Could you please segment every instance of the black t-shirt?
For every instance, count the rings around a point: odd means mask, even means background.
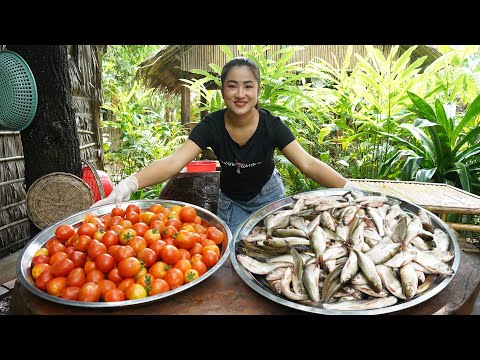
[[[220,190],[234,200],[249,200],[258,194],[263,186],[270,178],[275,167],[274,154],[275,148],[282,149],[294,140],[295,136],[287,125],[278,117],[274,116],[267,110],[259,108],[259,120],[257,129],[249,140],[243,146],[239,146],[230,136],[225,126],[224,117],[226,108],[209,114],[192,129],[189,139],[195,142],[202,150],[209,146],[214,151],[221,166],[220,181]]]

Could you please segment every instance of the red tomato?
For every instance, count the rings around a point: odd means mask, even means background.
[[[100,290],[99,286],[95,283],[91,282],[86,282],[85,284],[81,286],[78,296],[78,301],[89,302],[96,302],[100,300]]]
[[[119,236],[122,231],[124,230],[123,226],[121,226],[120,224],[116,224],[112,226],[108,229],[113,231]]]
[[[83,267],[86,261],[87,255],[85,252],[75,250],[69,255],[69,259],[73,262],[75,267]]]
[[[203,247],[202,252],[202,256],[204,252],[208,251],[212,251],[216,253],[219,259],[220,257],[220,250],[218,246],[216,245],[210,245]]]
[[[69,256],[64,252],[57,252],[50,256],[50,259],[49,264],[52,265],[58,261],[60,260],[69,258]]]
[[[165,210],[165,208],[160,204],[152,204],[148,210],[148,211],[152,212],[158,215],[159,213],[163,213]]]
[[[72,225],[66,224],[61,224],[56,228],[55,232],[55,236],[57,239],[62,240],[63,243],[75,234],[75,229]]]
[[[165,223],[160,220],[155,220],[151,222],[150,227],[152,229],[157,229],[160,234],[162,234],[161,233],[165,227]]]
[[[50,257],[49,255],[37,255],[33,257],[32,262],[33,265],[36,265],[40,263],[49,263]]]
[[[62,242],[54,236],[53,238],[51,238],[45,243],[44,248],[46,248],[48,251],[49,252],[45,255],[51,254],[50,249],[54,244],[58,244]]]
[[[43,272],[51,269],[51,265],[47,263],[41,263],[37,264],[32,267],[31,274],[34,280],[36,280]]]
[[[185,273],[187,270],[192,268],[192,265],[189,260],[184,259],[180,259],[177,263],[175,263],[173,267],[176,268],[180,269],[183,272],[181,273]]]
[[[120,289],[116,288],[112,288],[112,289],[107,290],[104,295],[104,301],[109,302],[125,301],[125,293]]]
[[[200,276],[204,274],[207,270],[207,267],[203,261],[199,260],[195,262],[192,262],[192,269],[198,271],[199,275]]]
[[[134,224],[133,224],[132,228],[136,231],[136,235],[141,236],[143,236],[146,231],[150,229],[148,225],[143,222],[138,222]]]
[[[145,267],[149,267],[155,263],[157,258],[157,253],[156,255],[155,251],[150,248],[144,248],[137,252],[137,253],[136,257],[141,261],[142,261]]]
[[[222,232],[217,228],[213,226],[209,226],[211,227],[208,227],[205,233],[207,236],[207,238],[214,241],[216,245],[218,245],[223,242],[224,236]]]
[[[170,219],[166,221],[165,226],[165,227],[172,226],[176,228],[178,232],[182,227],[182,222],[178,219]]]
[[[94,261],[90,259],[87,259],[83,267],[86,274],[87,274],[92,271],[96,269],[96,265]]]
[[[212,267],[217,263],[219,258],[217,254],[214,251],[208,250],[202,253],[202,260],[208,268]]]
[[[196,242],[192,232],[191,232],[184,230],[180,230],[174,240],[175,242],[175,246],[180,249],[180,248],[187,249],[187,250],[193,247],[193,246]]]
[[[67,276],[67,286],[75,286],[80,288],[85,282],[86,275],[84,269],[81,267],[75,267]]]
[[[73,246],[75,250],[80,251],[87,252],[87,250],[90,244],[93,240],[93,238],[89,236],[85,235],[81,235],[74,241]]]
[[[126,209],[126,213],[131,212],[129,211],[137,212],[135,213],[140,214],[141,210],[139,206],[134,204],[129,204]]]
[[[112,230],[107,230],[109,231],[106,231],[101,240],[102,243],[106,245],[106,246],[108,250],[111,246],[119,244],[119,237],[116,232]]]
[[[86,235],[93,238],[94,233],[97,231],[97,227],[93,224],[88,222],[86,223],[81,224],[77,230],[77,234],[80,235]]]
[[[105,244],[96,240],[92,241],[88,248],[87,253],[88,257],[92,260],[95,261],[96,257],[101,254],[103,254],[107,252],[107,248]]]
[[[183,206],[179,213],[180,219],[181,221],[186,222],[194,222],[197,215],[196,211],[193,207],[186,205],[184,206]]]
[[[106,223],[106,224],[109,230],[112,226],[117,225],[122,221],[124,220],[122,216],[114,216],[112,215],[108,220]]]
[[[189,250],[190,255],[192,256],[196,254],[201,254],[202,252],[203,246],[199,243],[195,243]]]
[[[56,277],[66,277],[70,271],[72,271],[75,267],[73,261],[68,258],[64,258],[56,262],[52,265],[50,270],[52,274]]]
[[[131,222],[132,226],[137,223],[140,222],[140,217],[138,213],[133,211],[130,211],[125,214],[125,220],[127,220]]]
[[[165,281],[169,284],[170,288],[170,289],[174,289],[184,284],[184,275],[182,271],[180,269],[172,267],[167,272],[164,278]]]
[[[175,226],[171,225],[167,225],[161,234],[163,239],[165,240],[165,238],[170,237],[175,238],[178,232],[178,230]]]
[[[144,233],[143,237],[145,240],[148,247],[150,245],[152,241],[161,239],[161,235],[158,229],[156,228],[151,228]],[[164,224],[159,221],[162,225]]]
[[[135,251],[134,250],[131,246],[127,245],[123,246],[123,245],[120,246],[122,247],[118,249],[114,255],[113,255],[116,262],[118,264],[124,259],[129,257],[133,257],[135,255]]]
[[[107,253],[103,253],[98,255],[95,259],[96,270],[97,269],[104,273],[108,273],[115,268],[115,260],[113,256]]]
[[[54,277],[54,278],[48,281],[46,290],[49,295],[60,297],[62,293],[62,291],[66,288],[67,284],[67,281],[66,277]]]
[[[66,248],[66,247],[64,244],[60,243],[54,243],[50,245],[49,250],[49,255],[51,256],[58,252],[65,252]]]
[[[96,284],[99,286],[100,290],[100,298],[103,299],[104,299],[105,295],[106,292],[111,289],[115,289],[117,288],[116,284],[112,281],[108,279],[102,279]]]
[[[158,279],[153,280],[153,281],[150,285],[150,290],[147,290],[148,297],[149,296],[151,296],[159,294],[166,292],[170,290],[170,287],[167,282],[163,279],[158,278]]]
[[[129,247],[130,245],[134,250],[135,254],[138,254],[139,251],[143,249],[147,248],[147,243],[145,239],[143,237],[139,236],[135,236],[129,243]]]
[[[108,279],[112,281],[118,286],[118,285],[124,278],[120,275],[117,267],[116,267],[110,271],[108,275]]]
[[[140,271],[142,266],[141,265],[140,260],[132,256],[121,260],[118,264],[119,274],[124,278],[131,278],[135,276]]]
[[[133,284],[135,284],[135,279],[133,278],[127,278],[123,280],[117,285],[118,289],[122,290],[124,293],[128,287]]]
[[[105,274],[99,270],[98,269],[94,269],[86,273],[85,282],[90,282],[97,283],[102,280],[105,279]]]
[[[160,258],[160,252],[163,246],[166,245],[166,242],[162,240],[154,240],[149,246],[149,248],[153,250],[156,254],[156,260]]]
[[[164,278],[167,272],[167,271],[172,267],[163,261],[158,261],[152,265],[148,270],[148,274],[149,273],[153,275],[155,279],[160,279]]]
[[[114,216],[119,216],[123,218],[126,212],[126,210],[120,207],[114,207],[111,211],[111,215]]]
[[[35,286],[39,289],[43,291],[47,291],[47,284],[50,280],[54,278],[54,275],[48,270],[42,272],[41,273],[35,280]]]
[[[76,301],[78,300],[78,296],[80,289],[80,287],[76,286],[68,286],[64,288],[61,295],[61,298],[71,300]]]
[[[184,249],[179,249],[179,251],[181,255],[181,259],[191,260],[189,259],[191,259],[191,255],[188,250]]]
[[[167,244],[161,249],[160,254],[162,260],[168,264],[172,265],[174,264],[181,259],[181,255],[177,247],[176,246]]]

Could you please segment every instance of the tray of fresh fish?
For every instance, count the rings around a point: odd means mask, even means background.
[[[271,203],[251,215],[238,228],[230,245],[230,257],[236,272],[252,289],[274,302],[303,311],[321,314],[373,315],[395,312],[417,305],[438,294],[452,279],[458,269],[460,258],[459,246],[451,229],[439,217],[427,210],[405,200],[375,192],[353,189],[325,189],[296,194]]]

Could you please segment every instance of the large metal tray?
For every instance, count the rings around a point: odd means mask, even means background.
[[[169,208],[174,205],[189,205],[195,208],[198,215],[203,219],[223,232],[224,239],[221,245],[221,252],[220,257],[216,265],[211,268],[204,274],[195,280],[189,283],[164,293],[139,299],[116,302],[85,302],[68,300],[53,296],[35,287],[33,279],[31,275],[31,263],[35,252],[43,246],[50,238],[54,236],[56,227],[64,223],[69,224],[77,228],[81,223],[87,213],[91,213],[95,215],[103,215],[111,212],[115,205],[111,204],[92,208],[79,212],[56,223],[46,228],[34,237],[26,246],[19,257],[17,263],[16,271],[18,279],[22,285],[34,294],[46,300],[65,305],[88,308],[114,308],[138,305],[146,303],[151,303],[187,290],[192,287],[205,280],[219,269],[228,257],[229,253],[229,243],[232,238],[231,232],[226,224],[219,217],[207,210],[198,206],[179,201],[157,199],[159,200],[143,200],[124,202],[122,206],[124,209],[129,204],[136,204],[143,210],[147,209],[152,205],[157,203]]]
[[[431,287],[426,292],[407,301],[400,300],[394,305],[383,308],[368,310],[336,310],[326,309],[319,307],[304,305],[290,300],[279,295],[270,290],[262,276],[251,273],[240,264],[237,259],[239,240],[249,234],[254,227],[263,225],[263,219],[272,212],[291,206],[296,201],[291,197],[287,197],[271,203],[260,209],[247,218],[236,230],[234,236],[234,240],[230,244],[230,257],[234,268],[238,274],[252,289],[267,298],[282,305],[306,312],[329,315],[370,315],[390,313],[406,309],[419,304],[434,296],[447,286],[457,271],[459,266],[460,258],[460,249],[452,231],[441,219],[431,212],[426,210],[431,222],[433,228],[439,228],[445,232],[450,238],[450,247],[449,251],[453,252],[455,256],[448,264],[455,271],[454,275],[448,276],[443,275],[439,276]],[[376,192],[360,190],[367,195],[383,195],[387,197],[391,203],[398,203],[403,210],[416,214],[419,212],[420,207],[407,201],[391,196],[386,195]],[[312,194],[316,193],[327,196],[347,194],[348,190],[342,189],[327,189],[307,192],[307,194]]]

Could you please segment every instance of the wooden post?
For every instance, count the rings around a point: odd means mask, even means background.
[[[187,86],[182,86],[181,89],[181,123],[187,127],[189,129],[191,129],[190,120],[190,90]]]

